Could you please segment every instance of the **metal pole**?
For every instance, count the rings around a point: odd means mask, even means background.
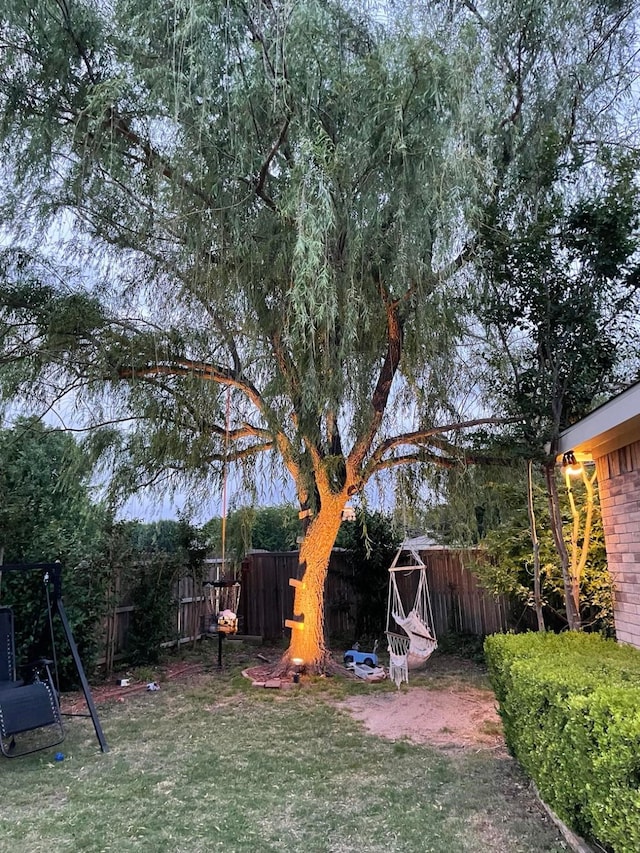
[[[61,598],[56,598],[56,608],[61,620],[71,652],[80,680],[82,688],[90,715],[94,726],[95,733],[101,749],[103,753],[109,752],[109,748],[105,738],[93,699],[91,691],[79,654],[78,650],[66,613],[63,602]]]

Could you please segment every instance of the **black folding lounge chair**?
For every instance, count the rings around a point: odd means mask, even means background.
[[[0,690],[5,687],[16,686],[20,683],[16,680],[13,613],[10,607],[0,607]]]
[[[13,613],[10,607],[0,607],[0,751],[7,757],[17,757],[54,746],[62,742],[64,735],[57,694],[52,680],[48,661],[42,659],[22,667],[24,678],[17,678],[16,670]]]

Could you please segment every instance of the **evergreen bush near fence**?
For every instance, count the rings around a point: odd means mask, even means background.
[[[140,560],[131,568],[132,579],[131,600],[134,606],[130,628],[127,636],[126,649],[127,660],[133,665],[156,664],[160,659],[162,651],[161,644],[166,641],[175,639],[175,626],[176,604],[173,593],[175,584],[181,575],[182,567],[178,558],[174,555],[156,554],[146,560]]]
[[[542,797],[567,823],[584,836],[596,838],[617,853],[637,853],[640,849],[640,651],[593,634],[569,633],[558,634],[495,635],[486,639],[485,648],[490,676],[498,701],[509,748],[537,785]]]
[[[62,567],[62,587],[64,604],[71,628],[86,673],[89,677],[94,669],[96,659],[102,650],[100,642],[100,628],[106,612],[106,593],[110,572],[104,561],[93,559]],[[0,604],[11,606],[14,612],[15,626],[16,659],[20,664],[41,657],[52,658],[55,651],[52,647],[45,586],[43,580],[44,572],[38,569],[3,573],[0,567],[2,583]],[[79,686],[78,676],[68,643],[59,618],[54,616],[53,627],[58,680],[61,689],[68,690]],[[50,596],[55,593],[51,587]]]

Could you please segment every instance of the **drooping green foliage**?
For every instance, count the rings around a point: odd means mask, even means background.
[[[292,476],[300,506],[314,510],[304,561],[326,565],[344,503],[377,475],[406,464],[449,465],[481,459],[483,453],[456,436],[484,418],[477,396],[474,310],[479,302],[471,260],[484,259],[491,236],[511,226],[514,198],[532,198],[571,159],[581,179],[589,176],[589,157],[622,134],[609,104],[621,102],[634,73],[634,6],[627,0],[554,0],[394,6],[379,24],[365,6],[324,0],[212,4],[206,0],[119,0],[113,3],[6,0],[0,20],[0,137],[6,193],[0,212],[13,241],[2,283],[2,384],[9,397],[37,388],[41,406],[72,400],[74,416],[92,426],[92,452],[116,469],[123,492],[145,482],[164,488],[183,475],[210,486],[212,477],[239,461],[250,490],[261,476]],[[505,413],[503,397],[486,416],[493,423]],[[255,461],[271,452],[271,471]],[[506,304],[522,295],[505,287]]]
[[[128,449],[207,468],[212,457],[220,458],[220,393],[203,383],[199,363],[214,364],[213,377],[234,375],[234,424],[247,415],[242,396],[258,408],[250,445],[272,439],[274,431],[287,432],[296,458],[308,441],[339,459],[338,418],[344,436],[370,429],[370,399],[388,343],[387,311],[396,299],[403,303],[404,346],[413,353],[414,380],[444,348],[453,328],[455,293],[446,296],[438,269],[450,256],[451,233],[473,185],[475,165],[461,106],[472,94],[466,48],[384,31],[331,3],[215,8],[193,0],[178,5],[118,3],[109,11],[78,3],[61,7],[44,2],[29,16],[19,2],[8,7],[5,26],[12,37],[4,78],[5,148],[36,217],[54,221],[67,209],[79,214],[74,223],[92,250],[104,254],[119,303],[116,310],[90,310],[91,298],[46,284],[37,304],[20,305],[38,327],[30,346],[55,358],[54,340],[68,333],[55,322],[60,307],[65,318],[85,298],[82,322],[73,323],[74,346],[91,354],[83,366],[93,380],[142,376],[150,365],[160,366],[151,382],[130,383],[125,402],[158,426],[156,433],[130,436]],[[32,108],[31,93],[42,86],[49,104],[45,114]],[[23,292],[23,267],[14,272],[13,288]],[[293,433],[289,417],[291,402],[297,417]],[[180,418],[172,409],[177,396]]]
[[[508,519],[516,506],[522,508],[523,494],[523,466],[515,462],[512,466],[470,467],[449,472],[440,472],[430,480],[430,502],[423,514],[423,527],[438,543],[455,547],[476,547],[493,531]]]
[[[13,0],[3,7],[2,140],[8,197],[2,212],[25,247],[8,260],[4,338],[13,355],[5,386],[12,394],[37,378],[84,393],[94,391],[92,418],[98,422],[134,414],[119,449],[137,462],[123,472],[123,485],[189,469],[211,475],[211,464],[224,458],[246,459],[276,446],[306,499],[314,500],[319,457],[335,490],[349,477],[357,488],[381,467],[395,467],[398,448],[429,444],[426,432],[443,419],[455,422],[463,415],[452,378],[462,370],[454,349],[465,283],[455,276],[469,259],[480,228],[503,222],[520,189],[541,181],[541,162],[550,173],[587,130],[601,140],[605,123],[589,125],[613,87],[624,88],[625,52],[633,29],[626,4],[531,3],[435,6],[427,12],[393,13],[379,25],[363,10],[321,0],[303,4],[211,4],[200,0],[140,5],[133,0],[106,5]],[[91,257],[84,280],[54,275],[61,254],[49,259],[50,273],[28,253],[32,228],[52,227],[68,263]],[[404,443],[376,446],[371,436],[392,435],[393,418],[384,417],[394,381],[394,401],[419,400]],[[227,431],[219,384],[231,388],[233,420]],[[116,439],[110,431],[94,440],[97,452]],[[349,447],[357,470],[347,474]],[[17,368],[31,357],[26,375]]]

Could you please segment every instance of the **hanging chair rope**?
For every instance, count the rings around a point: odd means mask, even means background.
[[[226,392],[225,421],[225,428],[224,449],[223,462],[222,507],[221,536],[222,564],[221,569],[223,578],[225,574],[226,540],[227,506],[227,481],[228,455],[230,432],[230,387],[227,387]]]
[[[402,680],[408,682],[408,664],[409,638],[408,636],[387,632],[389,659],[389,676],[399,689]]]
[[[229,444],[230,446],[230,387],[226,388],[224,449],[222,467],[222,506],[221,529],[221,564],[216,581],[205,584],[208,595],[209,617],[208,631],[228,634],[238,632],[238,609],[240,594],[240,582],[226,578],[226,531],[228,510],[227,493]]]

